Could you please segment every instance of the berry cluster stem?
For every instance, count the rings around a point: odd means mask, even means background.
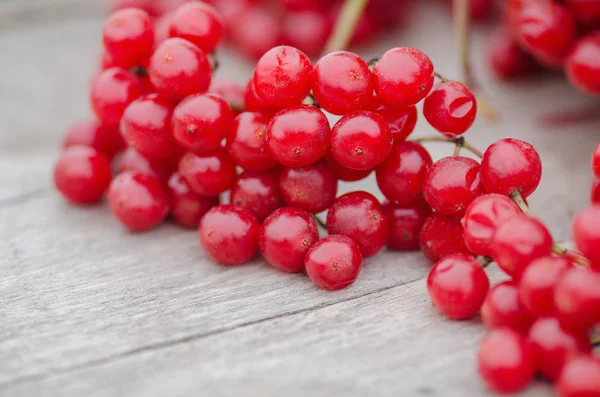
[[[441,82],[445,82],[449,81],[449,79],[440,73],[438,72],[434,72],[435,77],[437,77]]]
[[[326,230],[327,228],[326,223],[317,215],[313,214],[311,215],[317,224],[322,228]]]
[[[345,49],[349,44],[359,20],[364,10],[368,3],[368,0],[345,0],[332,32],[324,48],[324,54],[339,50]]]
[[[452,143],[456,145],[455,152],[455,156],[458,149],[458,151],[463,148],[468,150],[479,158],[483,158],[483,153],[464,139],[464,137],[450,138],[443,137],[439,136],[431,136],[425,137],[415,139],[410,141],[419,143],[428,142],[445,142]]]

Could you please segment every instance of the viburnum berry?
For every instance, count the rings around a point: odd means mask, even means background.
[[[495,142],[485,151],[481,164],[481,177],[486,192],[508,195],[517,191],[520,191],[522,197],[526,199],[537,187],[541,179],[542,171],[542,165],[540,157],[538,153],[532,145],[526,142],[511,138],[506,138]]]
[[[579,355],[568,359],[564,367],[556,384],[556,388],[560,397],[595,397],[600,396],[600,361],[589,355]]]
[[[554,293],[554,301],[556,309],[556,314],[559,320],[564,327],[578,329],[592,329],[595,325],[600,324],[600,273],[594,272],[585,268],[574,268],[566,271],[558,281]]]
[[[466,245],[470,251],[477,255],[490,256],[490,251],[489,247],[493,235],[500,224],[514,216],[518,215],[522,213],[518,207],[512,200],[505,196],[492,193],[477,197],[468,207],[462,222],[464,230],[464,240]]]
[[[431,212],[431,207],[423,200],[418,199],[410,205],[403,205],[393,202],[388,202],[383,205],[389,220],[389,236],[387,245],[389,249],[400,251],[409,251],[419,249],[420,245],[419,236],[424,223]]]
[[[494,35],[488,47],[489,51],[488,56],[488,65],[498,78],[510,80],[528,76],[541,69],[540,66],[531,55],[522,50],[514,41],[507,28],[500,28]]]
[[[331,134],[328,120],[321,110],[311,105],[300,105],[282,110],[274,115],[267,128],[267,146],[273,158],[283,165],[293,167],[301,167],[314,163],[323,157],[329,146],[330,134]]]
[[[336,51],[323,56],[315,65],[312,78],[311,88],[315,99],[322,108],[332,114],[340,115],[366,109],[372,100],[373,87],[370,69],[366,62],[356,54],[346,51]]]
[[[305,268],[308,275],[315,284],[320,288],[332,291],[343,289],[354,283],[360,273],[362,266],[362,261],[361,251],[357,243],[350,238],[342,235],[332,234],[317,242],[311,247],[306,255],[305,262]]]
[[[168,13],[164,14],[154,20],[154,40],[155,46],[161,43],[169,38],[172,16],[173,18],[173,11]]]
[[[145,11],[138,8],[128,8],[117,11],[108,17],[103,29],[103,42],[105,51],[109,54],[113,64],[125,68],[129,68],[144,64],[151,54],[154,43],[154,29],[153,22],[149,14]]]
[[[469,129],[475,120],[477,112],[477,102],[474,94],[462,83],[455,81],[446,81],[440,83],[434,87],[424,101],[423,106],[423,115],[430,125],[443,135],[452,138],[463,134]]]
[[[251,59],[258,59],[269,50],[281,43],[281,30],[280,21],[272,14],[262,7],[250,7],[244,6],[240,11],[233,14],[230,23],[227,24],[229,37],[232,43],[236,45],[237,49]],[[224,3],[244,3],[237,0],[232,0]]]
[[[231,109],[225,100],[218,96],[213,94],[196,94],[186,98],[175,107],[172,118],[172,132],[176,142],[185,149],[198,153],[208,152],[219,147],[232,127],[233,121]]]
[[[175,10],[171,18],[170,29],[170,37],[178,37],[190,41],[207,54],[213,52],[220,42],[224,33],[224,27],[220,16],[216,10],[211,6],[203,2],[192,1],[184,4]]]
[[[260,231],[259,245],[261,253],[267,262],[276,268],[286,272],[298,272],[304,269],[305,265],[305,258],[308,251],[319,239],[318,227],[316,223],[309,213],[298,208],[292,207],[283,207],[272,212],[265,220],[261,226]]]
[[[420,245],[425,257],[432,262],[436,262],[446,256],[455,254],[472,255],[465,243],[463,236],[463,228],[458,217],[442,215],[434,212],[425,220],[419,236]]]
[[[300,208],[310,213],[318,213],[323,211],[330,207],[336,198],[338,182],[332,171],[322,162],[303,167],[297,168],[284,168],[279,179],[279,185],[283,199],[287,205]]]
[[[211,67],[205,53],[195,45],[186,40],[179,38],[170,38],[161,43],[156,49],[151,57],[148,71],[150,79],[158,94],[171,101],[177,102],[192,94],[205,92],[209,87],[212,75]]]
[[[592,263],[594,265],[600,266],[600,228],[597,226],[600,225],[600,206],[591,206],[577,213],[573,221],[572,230],[573,239],[577,247],[585,257],[587,257]]]
[[[255,89],[254,80],[251,78],[248,82],[245,89],[244,102],[244,109],[249,112],[255,112],[270,116],[279,111],[280,109],[272,105],[270,105],[258,96]]]
[[[112,213],[125,227],[134,232],[148,230],[153,228],[160,224],[167,216],[169,209],[169,198],[163,186],[158,179],[150,175],[137,172],[125,172],[120,174],[114,179],[110,185],[108,193],[108,199]]]
[[[414,130],[417,121],[418,115],[416,107],[412,106],[405,108],[388,107],[380,104],[375,110],[375,112],[381,115],[387,122],[390,128],[394,142],[404,141]]]
[[[339,234],[347,236],[353,239],[360,247],[363,257],[367,258],[375,255],[381,251],[387,243],[389,235],[389,223],[387,215],[383,207],[375,197],[369,193],[362,191],[357,191],[345,194],[337,198],[329,210],[327,216],[327,229],[330,234]]]
[[[579,22],[586,25],[595,25],[600,23],[600,0],[566,0],[564,2],[576,19]]]
[[[226,103],[230,104],[232,108],[232,113],[233,117],[237,117],[242,112],[237,108],[243,108],[244,105],[245,87],[234,81],[223,79],[217,80],[213,79],[209,88],[209,92],[219,96],[224,99]]]
[[[73,146],[66,149],[61,155],[55,166],[53,175],[55,186],[65,199],[75,204],[84,205],[91,204],[100,200],[103,196],[111,181],[111,168],[109,160],[103,155],[99,153],[93,148],[84,146]]]
[[[532,348],[523,336],[511,329],[503,328],[491,330],[480,343],[477,355],[478,367],[478,372],[489,388],[498,393],[514,393],[523,389],[532,381],[535,374],[536,366],[535,357]]]
[[[279,46],[272,49],[265,53],[258,62],[255,69],[253,77],[255,89],[259,97],[267,103],[282,108],[298,105],[305,99],[309,92],[310,88],[310,81],[313,68],[309,58],[301,51],[293,47],[287,46]]]
[[[581,91],[594,95],[600,94],[600,61],[597,59],[600,54],[600,33],[595,32],[583,37],[574,44],[565,62],[565,71],[570,83]]]
[[[425,148],[417,143],[405,141],[395,142],[388,157],[376,169],[377,184],[382,192],[390,201],[394,201],[400,204],[407,205],[414,201],[421,192],[426,173],[432,162],[431,157]]]
[[[211,260],[222,265],[231,266],[243,264],[253,258],[258,253],[258,245],[260,225],[258,221],[252,213],[245,209],[231,205],[220,205],[210,209],[202,218],[199,225],[199,238],[201,246]]]
[[[316,10],[293,11],[285,14],[281,25],[282,33],[282,41],[294,47],[299,48],[309,56],[317,56],[323,49],[333,27],[333,20],[329,16],[322,12]],[[299,30],[298,26],[303,26]]]
[[[116,172],[120,173],[128,171],[134,171],[150,175],[155,177],[161,181],[165,185],[173,173],[177,170],[178,164],[178,159],[170,158],[165,159],[157,158],[149,158],[145,157],[133,148],[130,147],[115,157],[114,161]]]
[[[459,254],[452,254],[445,257],[436,263],[431,270],[427,279],[427,288],[432,301],[439,311],[452,320],[464,320],[475,316],[479,311],[489,289],[489,280],[483,268],[470,256]]]
[[[269,215],[278,208],[284,205],[279,188],[279,173],[271,171],[263,172],[254,172],[246,171],[240,175],[231,190],[230,197],[230,203],[236,206],[247,209],[255,215],[260,223]]]
[[[100,121],[105,124],[112,125],[118,125],[123,114],[128,105],[136,99],[142,94],[142,87],[138,78],[131,73],[123,69],[116,67],[103,70],[94,80],[92,85],[90,97],[92,109]]]
[[[414,105],[423,99],[430,91],[434,82],[434,67],[429,57],[419,50],[409,47],[397,47],[391,49],[384,53],[373,69],[373,79],[376,93],[379,99],[386,105],[404,108]]]
[[[600,179],[596,177],[592,183],[592,185],[590,195],[590,199],[592,203],[596,205],[600,204]]]
[[[363,179],[370,175],[373,169],[361,170],[354,170],[344,166],[337,161],[333,156],[328,150],[324,156],[323,161],[327,164],[328,168],[332,171],[339,180],[349,182],[358,181]]]
[[[278,164],[269,151],[266,143],[267,135],[267,125],[269,121],[269,117],[261,113],[249,112],[243,112],[234,119],[233,126],[227,138],[227,147],[228,151],[238,165],[246,170],[253,171],[260,171],[270,169],[274,167]]]
[[[118,125],[107,125],[95,120],[83,120],[73,124],[68,130],[63,142],[63,147],[66,148],[74,146],[86,146],[94,149],[108,158],[111,159],[119,152],[125,149],[127,146],[119,130]]]
[[[169,180],[167,188],[169,197],[170,209],[170,213],[177,224],[185,228],[193,229],[198,228],[200,220],[209,209],[220,204],[219,197],[203,197],[198,195],[191,190],[188,184],[182,176],[176,171]]]
[[[554,300],[554,296],[556,285],[564,276],[567,271],[572,268],[572,264],[564,257],[546,256],[537,259],[530,263],[524,271],[519,283],[519,295],[523,303],[532,314],[538,317],[545,317],[554,315],[556,311]]]
[[[113,13],[123,9],[132,8],[137,8],[146,11],[150,16],[155,17],[159,16],[163,13],[163,9],[160,3],[155,0],[110,0],[108,7],[109,12]]]
[[[179,172],[189,184],[192,191],[202,196],[216,196],[230,189],[234,184],[237,176],[235,165],[232,158],[223,150],[218,150],[203,154],[198,154],[188,153],[181,158],[178,170]]]
[[[595,148],[592,155],[591,164],[592,170],[597,178],[600,178],[600,144],[598,144]]]
[[[521,333],[526,334],[535,320],[535,318],[528,310],[522,302],[519,295],[519,287],[517,283],[513,281],[506,281],[496,285],[490,289],[482,306],[481,313],[484,324],[489,328],[499,328],[506,327]]]

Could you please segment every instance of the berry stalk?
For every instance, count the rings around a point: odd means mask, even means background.
[[[323,53],[326,54],[334,51],[346,49],[354,33],[357,24],[364,10],[368,3],[368,0],[345,0],[332,32],[325,46]]]
[[[326,230],[327,230],[327,228],[326,224],[318,215],[312,214],[311,216],[319,226]]]
[[[410,141],[419,143],[428,142],[443,142],[454,143],[459,150],[463,148],[469,151],[481,159],[483,157],[483,153],[464,139],[464,137],[450,138],[438,136],[429,136],[415,139]]]

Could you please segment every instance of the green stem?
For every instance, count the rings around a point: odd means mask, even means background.
[[[324,48],[324,54],[326,54],[334,51],[343,50],[347,47],[351,40],[358,22],[368,3],[368,0],[345,0],[332,32]]]
[[[313,214],[311,215],[317,224],[324,229],[327,230],[327,228],[326,223],[317,215]]]
[[[448,78],[441,74],[437,72],[434,72],[435,77],[437,77],[440,81],[444,82],[448,82],[449,80]]]
[[[479,158],[483,158],[483,153],[472,145],[466,141],[464,137],[450,138],[439,136],[431,136],[427,137],[417,138],[409,141],[420,143],[427,142],[441,142],[452,143],[468,150]]]
[[[516,191],[510,194],[510,198],[514,201],[521,210],[524,213],[530,216],[533,216],[530,210],[524,200],[521,194],[521,190],[516,190]]]

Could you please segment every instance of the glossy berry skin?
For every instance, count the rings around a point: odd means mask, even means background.
[[[434,82],[434,68],[430,59],[422,52],[416,49],[408,47],[397,47],[386,51],[373,68],[373,80],[376,93],[381,102],[386,105],[404,108],[414,105],[424,98],[428,94],[432,87]]]
[[[536,358],[537,368],[541,375],[550,380],[557,380],[566,362],[571,355],[591,352],[591,347],[587,333],[574,331],[570,332],[562,328],[556,318],[546,317],[537,320],[530,329],[528,337],[533,348]]]
[[[477,354],[478,372],[488,387],[498,393],[515,393],[525,388],[533,379],[536,368],[535,357],[532,348],[523,336],[511,329],[504,328],[491,330],[481,342]]]
[[[343,289],[351,285],[358,277],[362,268],[362,260],[361,251],[357,243],[350,238],[342,235],[332,234],[317,242],[311,247],[306,255],[305,262],[305,268],[308,275],[315,285],[323,289],[331,291]]]
[[[535,320],[535,318],[527,309],[521,301],[519,294],[518,284],[513,281],[506,281],[496,285],[490,289],[482,306],[481,313],[484,324],[489,328],[501,328],[506,327],[526,335]]]
[[[266,218],[261,226],[259,242],[260,252],[269,264],[278,269],[287,272],[294,273],[303,270],[305,265],[305,258],[308,251],[319,239],[318,227],[316,223],[309,213],[298,208],[292,207],[284,207],[276,210]]]
[[[381,115],[387,122],[390,128],[394,142],[405,141],[414,130],[418,117],[418,113],[416,107],[412,106],[402,109],[380,105],[376,108],[375,112]]]
[[[458,254],[471,255],[471,253],[465,244],[463,236],[463,229],[459,217],[448,216],[436,213],[432,213],[426,220],[421,229],[419,239],[421,248],[426,258],[431,262],[435,262],[449,255]]]
[[[493,73],[501,79],[512,80],[528,76],[536,72],[541,70],[540,66],[531,55],[522,50],[514,41],[507,29],[501,28],[496,32],[492,38],[488,48],[488,64]]]
[[[360,111],[345,115],[333,127],[331,133],[331,152],[333,156],[339,163],[348,168],[358,170],[365,170],[373,168],[383,162],[391,151],[393,140],[390,129],[384,118],[375,113],[368,111]]]
[[[220,205],[210,209],[202,218],[199,225],[199,238],[201,246],[211,260],[219,264],[227,266],[233,266],[242,264],[252,259],[258,253],[258,245],[260,225],[254,215],[248,210],[230,205]]]
[[[526,268],[533,260],[550,255],[552,251],[553,240],[550,233],[544,224],[535,218],[524,214],[520,214],[511,218],[499,225],[492,239],[489,247],[491,256],[506,273],[515,279],[519,279]]]
[[[281,31],[280,22],[275,15],[269,12],[264,7],[246,7],[242,12],[238,12],[228,25],[228,32],[231,42],[245,55],[251,59],[258,59],[271,49],[281,43]],[[229,1],[239,3],[239,0],[231,0]],[[260,29],[256,28],[260,25]]]
[[[565,272],[557,283],[554,294],[554,301],[556,308],[556,313],[559,320],[563,326],[569,329],[577,329],[588,330],[592,329],[595,325],[600,324],[600,273],[583,268],[574,268]]]
[[[224,33],[223,21],[217,11],[211,6],[203,2],[198,2],[194,1],[185,3],[174,11],[171,20],[169,33],[170,37],[178,37],[190,41],[207,54],[213,52],[220,42]]]
[[[473,254],[487,256],[491,255],[489,247],[493,235],[500,224],[509,219],[522,213],[516,204],[509,197],[493,193],[490,193],[476,198],[468,207],[462,222],[464,230],[464,239],[467,246]]]
[[[105,125],[96,120],[83,120],[70,126],[63,141],[63,148],[75,146],[86,146],[94,149],[109,159],[111,159],[119,152],[126,148],[126,144],[119,130],[117,125]]]
[[[389,235],[389,223],[387,215],[383,207],[375,197],[369,193],[362,191],[358,191],[345,194],[337,198],[329,210],[326,223],[329,234],[339,234],[347,236],[353,239],[360,247],[363,258],[367,258],[375,255],[381,251],[387,243]]]
[[[332,114],[340,115],[366,109],[372,100],[373,87],[370,69],[366,62],[356,54],[346,51],[336,51],[323,56],[315,65],[312,78],[311,88],[315,99],[322,108]]]
[[[596,397],[600,396],[600,361],[594,358],[590,355],[582,355],[572,358],[567,361],[556,384],[556,388],[560,397]]]
[[[171,124],[171,119],[173,111],[172,105],[168,102],[161,98],[156,94],[151,94],[139,98],[130,104],[125,111],[121,120],[121,130],[124,137],[128,144],[142,154],[152,158],[163,158],[172,156],[178,151],[178,147],[172,135]]]
[[[120,174],[114,179],[110,185],[108,193],[108,199],[112,213],[125,227],[131,231],[136,232],[148,230],[153,228],[163,222],[167,215],[169,210],[169,198],[163,186],[158,179],[152,176],[136,172],[125,172]]]
[[[596,204],[594,205],[600,204],[600,179],[596,177],[592,183],[592,185],[590,195],[590,199],[592,204]]]
[[[427,288],[433,303],[442,314],[453,320],[464,320],[474,317],[479,311],[489,289],[489,280],[483,268],[470,256],[459,254],[453,254],[445,257],[436,263],[430,271],[427,281]]]
[[[372,169],[362,170],[354,170],[344,166],[337,161],[333,156],[329,150],[324,156],[323,160],[327,165],[329,169],[333,172],[337,179],[348,182],[358,181],[363,179],[370,175],[373,170]]]
[[[188,153],[181,158],[178,170],[179,172],[189,184],[192,191],[202,196],[216,196],[230,189],[234,184],[237,176],[235,165],[232,158],[223,150],[216,150],[216,151],[204,154],[198,154]]]
[[[541,179],[542,171],[542,163],[539,155],[533,146],[526,142],[511,138],[507,138],[494,142],[485,152],[481,164],[481,177],[486,192],[508,195],[520,189],[522,197],[527,198],[537,187]]]
[[[390,201],[394,201],[400,204],[407,205],[414,201],[421,192],[423,185],[426,173],[432,163],[431,157],[425,148],[417,143],[405,141],[395,142],[387,159],[376,168],[377,183],[381,191]]]
[[[598,58],[600,55],[600,33],[593,33],[584,37],[574,44],[567,58],[565,67],[567,78],[571,84],[583,92],[594,95],[600,94],[600,62]]]
[[[142,94],[142,87],[138,78],[129,72],[121,68],[113,67],[103,71],[93,80],[90,97],[91,106],[95,114],[102,123],[109,125],[118,125],[119,122],[127,106]]]
[[[263,114],[254,112],[242,112],[234,121],[233,125],[227,138],[227,147],[228,151],[238,165],[246,170],[253,171],[260,171],[270,169],[274,167],[278,164],[269,151],[266,143],[267,135],[267,125],[269,121],[269,117]]]
[[[572,231],[573,239],[577,247],[581,252],[585,256],[594,264],[600,264],[600,230],[598,227],[600,220],[600,207],[596,206],[590,206],[578,213],[573,220]]]
[[[201,93],[207,90],[211,82],[212,72],[209,62],[204,52],[192,43],[180,38],[170,38],[161,43],[156,49],[151,57],[148,71],[150,79],[158,94],[171,101],[177,102],[192,94]]]
[[[423,115],[432,127],[445,136],[451,138],[461,135],[467,131],[472,125],[475,120],[477,112],[477,104],[475,96],[464,84],[456,81],[447,81],[436,85],[425,99],[423,105]]]
[[[433,209],[442,214],[451,215],[462,215],[473,201],[476,198],[483,192],[480,176],[480,165],[474,160],[466,157],[458,156],[449,156],[441,159],[435,162],[426,172],[423,184],[423,196]]]
[[[109,54],[113,64],[125,68],[130,68],[138,65],[142,65],[146,62],[152,51],[154,43],[154,31],[153,22],[149,14],[141,9],[133,8],[126,8],[118,11],[109,16],[105,24],[103,30],[103,42],[105,51]]]
[[[93,148],[82,146],[73,146],[65,150],[55,165],[53,177],[55,186],[65,199],[72,203],[80,205],[85,205],[95,203],[101,199],[110,183],[111,179],[111,169],[109,160],[103,155],[99,153]]]
[[[244,103],[244,107],[245,111],[251,112],[255,112],[271,116],[280,110],[278,107],[271,105],[267,103],[261,98],[257,94],[255,89],[254,80],[251,78],[248,82],[245,89]]]
[[[246,171],[240,175],[231,190],[230,197],[230,203],[235,206],[247,209],[255,215],[260,223],[269,215],[278,208],[284,205],[279,189],[279,174],[276,172],[250,172]]]
[[[203,197],[196,194],[191,190],[188,184],[182,176],[176,171],[168,181],[167,191],[169,196],[170,210],[171,215],[177,224],[182,227],[192,229],[198,228],[200,220],[209,209],[220,204],[219,197]]]
[[[564,276],[567,271],[572,268],[571,263],[563,257],[546,256],[535,260],[528,265],[523,274],[519,283],[519,295],[527,310],[537,317],[542,317],[553,316],[556,312],[554,301],[554,294],[556,285]]]
[[[424,223],[431,212],[431,207],[423,200],[418,200],[407,206],[402,205],[392,202],[388,202],[383,206],[388,216],[389,224],[389,236],[387,245],[389,249],[399,251],[405,251],[418,250],[420,246],[419,236]]]
[[[587,25],[594,25],[600,22],[600,0],[566,0],[565,3],[571,12],[580,23]]]
[[[130,147],[115,157],[114,161],[116,172],[120,173],[128,171],[134,171],[150,175],[155,177],[161,181],[161,183],[166,184],[173,173],[177,170],[178,160],[169,158],[170,159],[164,159],[148,158],[139,153],[133,148]]]
[[[217,95],[224,99],[226,103],[230,104],[232,106],[236,105],[243,108],[245,92],[245,87],[234,81],[223,79],[217,80],[213,79],[209,88],[209,93]],[[241,112],[238,110],[231,109],[233,117],[237,117]]]
[[[318,213],[323,211],[330,207],[336,198],[338,181],[332,171],[321,161],[315,164],[298,168],[284,168],[279,179],[279,185],[282,197],[287,205],[300,208],[310,213]]]
[[[592,170],[597,178],[600,178],[600,144],[598,144],[595,148],[592,155],[591,164]]]
[[[172,121],[172,131],[175,139],[184,149],[198,153],[204,153],[215,149],[220,146],[223,140],[232,127],[233,121],[231,109],[225,100],[218,96],[213,94],[197,94],[188,97],[178,104],[173,112]]]
[[[328,120],[321,110],[311,105],[299,105],[281,111],[274,115],[267,127],[267,146],[274,159],[285,166],[294,167],[301,167],[314,163],[323,157],[328,148],[331,133]]]
[[[316,10],[304,10],[306,11],[289,12],[284,15],[282,25],[282,41],[294,47],[300,48],[310,57],[316,57],[323,49],[333,27],[333,20],[327,15]],[[297,28],[302,25],[302,29]]]
[[[256,66],[253,78],[256,91],[259,97],[268,104],[283,108],[300,104],[308,95],[310,88],[310,81],[313,68],[309,58],[301,51],[293,47],[287,46],[278,46],[268,51],[261,57]]]

